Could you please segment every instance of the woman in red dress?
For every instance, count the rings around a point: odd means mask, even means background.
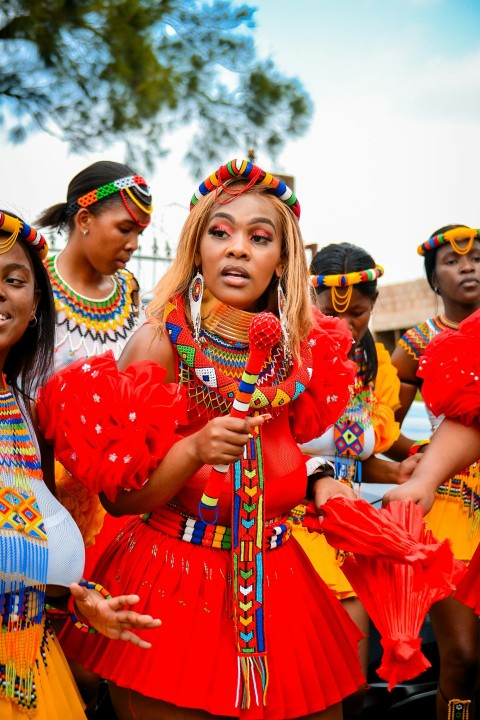
[[[340,720],[342,699],[364,683],[358,659],[359,631],[315,571],[291,533],[289,510],[305,497],[307,482],[306,464],[297,444],[319,436],[338,418],[346,404],[355,369],[347,357],[352,340],[347,332],[330,335],[322,327],[322,314],[313,309],[308,289],[308,272],[298,221],[300,210],[296,197],[283,183],[247,161],[232,161],[210,176],[193,196],[191,210],[181,235],[176,260],[160,282],[148,311],[150,322],[137,331],[122,354],[120,368],[142,360],[154,360],[166,369],[165,382],[179,382],[185,389],[188,402],[188,423],[179,429],[182,435],[140,490],[120,491],[114,501],[103,501],[112,514],[146,514],[130,520],[97,565],[95,577],[113,589],[138,588],[142,610],[162,618],[162,626],[151,639],[154,647],[147,661],[133,648],[127,652],[87,637],[67,636],[65,650],[110,682],[112,700],[119,719],[238,717],[277,720],[306,717],[317,720]],[[228,416],[249,352],[248,326],[257,313],[266,309],[280,316],[283,334],[266,358],[245,420]],[[229,465],[213,524],[206,523],[198,506],[213,464]],[[354,495],[330,477],[312,478],[307,483],[311,496]]]

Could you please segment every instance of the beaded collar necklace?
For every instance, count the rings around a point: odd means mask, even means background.
[[[459,325],[460,324],[453,321],[448,320],[446,316],[444,314],[440,314],[438,317],[438,322],[439,326],[443,329],[449,329],[458,330]]]
[[[167,306],[165,312],[166,331],[177,351],[180,361],[180,382],[185,385],[198,415],[228,414],[238,385],[239,375],[233,372],[226,373],[221,364],[208,357],[201,346],[196,344],[186,320],[182,297],[176,296]],[[307,340],[301,344],[301,363],[294,360],[289,369],[288,377],[282,378],[282,374],[275,365],[267,370],[268,376],[263,378],[263,382],[256,388],[252,397],[251,408],[261,410],[269,406],[271,410],[276,411],[299,396],[309,384],[312,371],[312,352],[309,344]],[[245,352],[245,348],[240,345],[239,351]]]

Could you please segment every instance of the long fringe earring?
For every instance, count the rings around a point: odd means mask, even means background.
[[[284,348],[284,356],[288,360],[291,356],[289,340],[288,325],[287,317],[285,312],[286,300],[284,292],[281,283],[281,278],[279,278],[277,288],[278,310],[279,317],[281,325]]]
[[[201,308],[204,289],[204,278],[199,269],[191,282],[189,288],[189,297],[190,313],[193,330],[193,335],[196,343],[198,344],[200,340],[201,320]]]

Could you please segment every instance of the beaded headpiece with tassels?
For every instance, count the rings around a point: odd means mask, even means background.
[[[384,268],[376,264],[375,267],[360,271],[356,271],[345,274],[317,275],[311,275],[310,280],[311,286],[315,288],[326,287],[331,287],[332,303],[336,312],[341,313],[346,312],[350,303],[354,285],[365,282],[371,282],[376,280],[384,274]]]
[[[464,226],[460,226],[445,231],[445,232],[432,235],[427,241],[418,246],[417,253],[423,256],[428,252],[436,249],[446,243],[449,242],[456,253],[461,255],[466,254],[471,250],[474,240],[480,237],[480,230],[475,228],[471,228]],[[466,240],[465,246],[461,247],[458,243]]]
[[[262,185],[267,187],[283,202],[290,208],[296,217],[300,219],[300,205],[294,192],[281,180],[257,166],[250,161],[234,159],[222,166],[202,182],[191,198],[190,209],[203,197],[213,191],[217,193],[219,189],[223,189],[230,196],[230,200],[219,200],[219,204],[226,204],[245,192],[254,185]],[[247,184],[238,191],[230,191],[226,182],[236,178],[243,178],[247,180]]]
[[[35,247],[39,253],[40,259],[44,259],[48,252],[48,245],[43,235],[39,233],[36,229],[30,226],[21,219],[8,213],[0,211],[0,232],[10,233],[9,237],[2,240],[0,237],[0,254],[8,252],[19,238]]]

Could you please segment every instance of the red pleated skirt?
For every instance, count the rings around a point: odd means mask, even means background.
[[[202,709],[215,715],[268,720],[287,720],[323,710],[355,691],[365,682],[358,659],[357,644],[362,635],[335,597],[323,582],[294,538],[278,548],[265,552],[265,635],[269,677],[265,706],[253,696],[248,710],[237,707],[238,669],[232,605],[231,551],[198,546],[170,536],[137,518],[132,518],[99,561],[93,577],[113,594],[136,593],[141,597],[136,610],[162,619],[162,627],[142,633],[154,647],[146,651],[99,635],[87,635],[68,624],[62,636],[62,645],[66,654],[115,684],[178,706]]]

